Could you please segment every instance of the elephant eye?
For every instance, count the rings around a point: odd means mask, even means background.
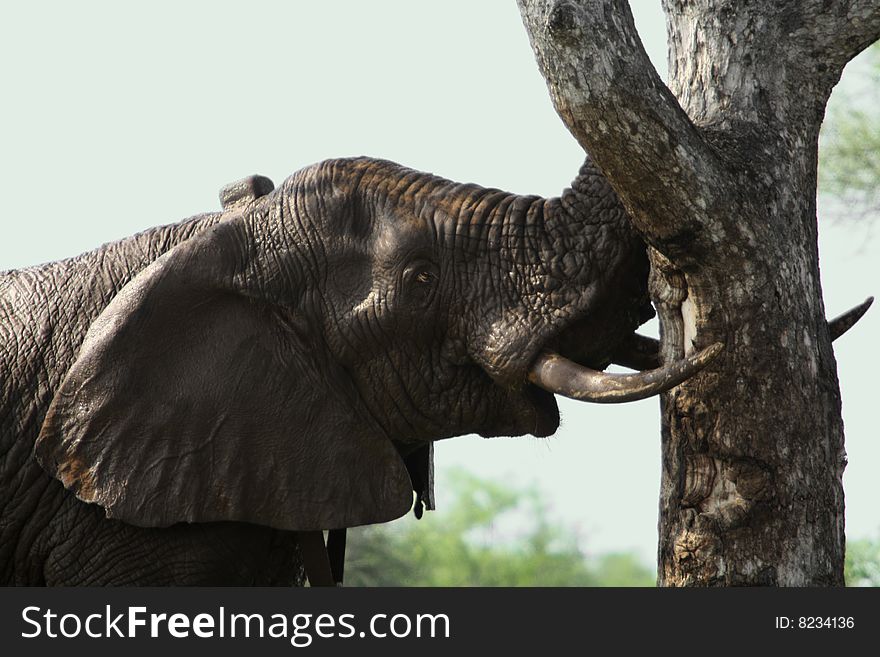
[[[439,278],[439,271],[435,264],[425,261],[419,261],[406,267],[403,273],[403,293],[408,302],[425,304],[430,301]]]

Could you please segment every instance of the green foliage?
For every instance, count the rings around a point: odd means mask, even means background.
[[[350,530],[346,571],[346,586],[655,586],[655,573],[631,553],[617,552],[590,557],[581,548],[576,534],[553,521],[546,501],[536,488],[515,488],[499,482],[482,480],[462,470],[453,470],[443,484],[452,491],[453,502],[447,510],[426,513],[422,520],[416,520],[410,515],[393,523]],[[880,540],[860,539],[847,541],[845,575],[847,586],[880,586]],[[525,525],[511,526],[511,519],[526,517]]]
[[[880,586],[880,540],[861,539],[847,542],[845,566],[845,578],[847,586],[863,586],[876,587]]]
[[[351,530],[346,568],[346,584],[357,586],[655,586],[654,573],[630,553],[614,553],[589,559],[579,547],[577,536],[551,520],[548,505],[535,488],[517,489],[498,482],[484,481],[459,470],[451,473],[444,485],[452,488],[453,502],[448,510],[429,512],[419,522],[411,516],[389,524]]]
[[[847,77],[846,86],[832,97],[826,122],[823,126],[822,148],[820,152],[820,190],[846,202],[848,214],[862,215],[880,212],[880,44],[876,44],[863,55],[864,61],[858,62],[854,77]]]

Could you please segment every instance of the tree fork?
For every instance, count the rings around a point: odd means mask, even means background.
[[[842,473],[845,466],[839,387],[819,279],[815,201],[818,134],[826,101],[846,62],[880,36],[880,6],[872,0],[806,0],[796,3],[743,0],[664,0],[669,38],[670,89],[660,81],[641,45],[626,0],[518,0],[537,60],[560,118],[609,179],[653,252],[650,289],[661,320],[661,353],[665,358],[721,341],[726,350],[702,372],[661,397],[662,473],[658,580],[661,585],[842,585],[844,546]]]

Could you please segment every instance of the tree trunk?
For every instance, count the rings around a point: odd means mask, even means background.
[[[846,463],[836,366],[821,296],[815,203],[818,135],[826,101],[846,62],[880,36],[880,6],[874,1],[664,0],[669,38],[670,89],[663,85],[644,53],[625,0],[520,0],[521,12],[556,108],[566,125],[609,178],[652,250],[651,292],[661,320],[662,356],[670,359],[721,340],[726,350],[705,370],[661,399],[663,451],[658,578],[660,585],[843,585],[844,505],[841,477]]]

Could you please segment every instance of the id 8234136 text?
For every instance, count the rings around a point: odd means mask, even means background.
[[[834,630],[841,630],[852,629],[856,626],[854,616],[775,616],[775,629],[790,629],[813,630],[819,629]]]

